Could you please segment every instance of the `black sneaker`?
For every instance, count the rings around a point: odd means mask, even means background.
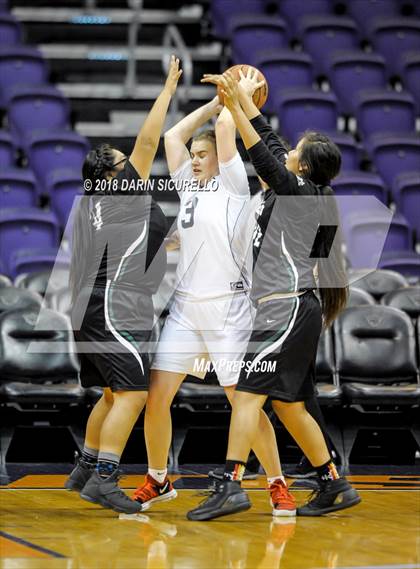
[[[91,476],[95,466],[86,462],[76,453],[75,461],[75,465],[64,485],[65,490],[74,491],[80,492],[84,487],[87,482]]]
[[[357,492],[344,477],[339,479],[329,481],[317,490],[312,493],[308,502],[303,506],[297,509],[297,515],[302,516],[318,516],[344,509],[349,508],[361,502],[361,499]]]
[[[223,480],[224,471],[224,467],[218,467],[208,472],[208,476],[217,480]],[[246,468],[242,479],[245,480],[255,480],[259,477],[257,472],[253,472],[247,469]]]
[[[216,482],[215,487],[209,491],[209,497],[196,508],[187,513],[187,518],[192,521],[201,521],[213,519],[219,517],[236,513],[247,510],[251,507],[251,503],[247,495],[238,482],[224,480],[221,482]]]
[[[102,478],[95,469],[84,487],[80,495],[83,499],[93,503],[99,504],[106,508],[109,508],[119,513],[134,514],[142,511],[142,505],[128,497],[121,489],[118,485],[118,481],[121,476],[118,470],[107,478]]]
[[[294,467],[284,469],[284,476],[292,478],[301,479],[316,477],[316,471],[307,458],[303,456],[299,463]]]

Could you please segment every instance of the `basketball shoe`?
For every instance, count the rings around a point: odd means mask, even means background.
[[[270,502],[273,508],[272,512],[273,516],[296,516],[296,504],[295,499],[289,491],[288,486],[280,479],[276,479],[273,483],[269,485],[268,489],[270,493]]]
[[[81,492],[87,482],[91,476],[95,466],[87,463],[80,457],[76,453],[75,460],[75,464],[73,469],[66,481],[64,485],[64,488],[70,491],[74,491]]]
[[[208,491],[209,497],[196,508],[187,513],[187,518],[192,521],[203,521],[248,510],[252,505],[246,493],[241,487],[239,483],[235,481],[224,480],[220,482],[216,480],[212,489]]]
[[[349,483],[344,477],[339,479],[331,480],[321,485],[319,489],[313,491],[309,498],[309,501],[303,506],[297,509],[298,516],[319,516],[328,513],[344,509],[349,508],[361,502],[361,498],[355,489]]]
[[[99,504],[106,508],[109,508],[120,513],[133,514],[142,511],[142,505],[132,499],[124,493],[122,489],[117,485],[121,475],[117,469],[111,475],[106,478],[102,478],[95,469],[80,494],[81,498],[90,502]]]
[[[177,497],[177,493],[172,484],[168,478],[161,484],[160,484],[151,476],[147,473],[145,483],[134,492],[134,500],[141,505],[143,511],[149,509],[153,503],[169,501]]]

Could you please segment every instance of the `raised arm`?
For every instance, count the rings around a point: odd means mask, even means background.
[[[189,159],[190,155],[186,145],[192,136],[196,129],[204,124],[219,111],[220,107],[218,97],[215,97],[212,101],[200,107],[185,117],[169,130],[165,134],[164,138],[166,155],[169,171],[172,172],[176,171],[185,161]]]
[[[179,60],[172,55],[169,70],[165,85],[162,91],[156,100],[145,121],[138,135],[132,152],[130,156],[130,161],[143,180],[148,179],[156,153],[167,112],[171,98],[175,92],[178,80],[182,72],[179,68]]]
[[[236,126],[232,116],[228,108],[224,106],[216,122],[215,128],[216,138],[217,154],[219,163],[226,163],[233,159],[237,153],[236,140]]]

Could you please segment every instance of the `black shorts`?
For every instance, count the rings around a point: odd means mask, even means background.
[[[314,293],[310,291],[298,297],[273,300],[258,305],[252,333],[249,342],[244,362],[236,389],[240,391],[266,395],[275,400],[290,402],[303,401],[315,395],[315,365],[317,348],[322,326],[322,317],[320,304]]]
[[[73,328],[77,328],[76,323],[82,322],[80,329],[74,329],[75,342],[84,343],[79,345],[80,371],[80,379],[82,387],[108,387],[113,391],[148,391],[150,366],[148,349],[153,323],[153,303],[150,296],[123,289],[113,290],[84,288],[78,296],[72,311]]]

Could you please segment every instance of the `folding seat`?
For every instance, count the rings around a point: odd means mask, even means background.
[[[32,47],[18,45],[4,46],[0,45],[0,107],[5,107],[7,100],[7,92],[15,87],[25,85],[38,85],[48,82],[48,67],[40,51]]]
[[[293,87],[304,87],[311,88],[313,81],[312,60],[308,54],[301,52],[296,52],[289,49],[285,50],[281,49],[271,49],[256,52],[253,62],[256,67],[263,73],[269,86],[269,90],[268,97],[265,109],[270,112],[275,112],[276,97],[277,91]]]
[[[408,51],[410,52],[405,52],[401,55],[399,63],[399,75],[405,89],[411,94],[415,101],[418,115],[420,114],[420,51]]]
[[[338,51],[332,53],[329,62],[329,70],[328,75],[332,88],[337,96],[340,110],[343,114],[354,115],[356,108],[356,94],[360,91],[366,89],[380,88],[384,89],[386,86],[385,61],[381,55],[373,53],[367,53],[360,50],[356,51]]]
[[[420,382],[417,370],[414,326],[407,314],[393,307],[376,305],[347,308],[338,318],[334,324],[336,361],[337,369],[345,398],[354,410],[364,410],[344,425],[343,432],[345,455],[347,464],[359,429],[369,427],[375,429],[379,427],[389,428],[392,419],[397,419],[398,428],[410,430],[419,444],[420,432],[415,416],[415,410],[420,403]],[[373,423],[372,411],[376,411],[377,424]],[[387,421],[383,421],[383,409],[387,409]],[[370,411],[367,421],[366,411]]]
[[[248,14],[263,15],[265,12],[266,2],[263,0],[213,0],[210,5],[211,18],[213,29],[213,33],[216,37],[227,40],[230,36],[231,31],[230,24],[232,19],[239,15]]]
[[[404,215],[416,233],[416,239],[420,244],[420,170],[410,172],[406,172],[398,175],[395,179],[392,188],[392,194],[397,206],[397,210]]]
[[[299,32],[303,45],[305,51],[309,52],[312,57],[314,68],[317,74],[322,75],[328,75],[328,59],[331,53],[338,50],[353,50],[358,49],[359,45],[358,31],[356,25],[352,19],[344,17],[315,15],[303,17],[299,22]]]
[[[398,72],[400,56],[403,52],[412,51],[419,51],[420,47],[420,18],[411,17],[405,18],[380,18],[375,19],[372,23],[372,27],[371,40],[375,49],[384,56],[390,75],[397,74]]]
[[[6,268],[6,272],[10,273],[11,265],[11,259],[14,252],[20,249],[37,248],[41,249],[46,248],[58,247],[59,229],[58,222],[54,214],[34,208],[9,208],[0,210],[0,256]]]
[[[31,291],[11,286],[8,286],[0,288],[0,315],[7,311],[21,309],[39,310],[42,303],[42,297],[36,293]]]
[[[68,102],[59,90],[52,86],[34,85],[35,86],[21,87],[14,89],[8,102],[8,116],[11,132],[17,136],[22,143],[29,133],[33,131],[43,131],[47,132],[51,129],[63,129],[69,126],[70,107]]]
[[[381,304],[399,309],[406,313],[412,320],[414,325],[420,316],[420,286],[412,287],[405,287],[388,293],[381,298]]]
[[[332,186],[336,195],[338,196],[342,195],[365,196],[367,195],[374,196],[383,203],[387,203],[387,195],[385,186],[381,178],[377,175],[369,172],[355,171],[342,171],[344,172],[332,181]]]
[[[31,170],[6,168],[0,170],[0,208],[29,207],[35,207],[37,204],[37,187],[35,178]]]
[[[69,286],[69,269],[61,268],[52,271],[48,270],[19,275],[14,282],[15,286],[35,292],[46,299],[48,305],[51,305],[51,298],[59,291],[64,290],[68,290]]]
[[[374,297],[368,292],[356,286],[350,286],[349,289],[349,294],[347,303],[346,307],[358,306],[365,305],[372,305],[376,304]]]
[[[0,289],[6,287],[10,287],[12,286],[12,282],[9,277],[3,274],[0,274]]]
[[[353,268],[377,268],[383,251],[399,251],[410,250],[412,243],[412,232],[407,222],[403,216],[395,214],[390,221],[389,215],[378,215],[362,212],[350,215],[347,221],[346,229],[347,245],[347,254]]]
[[[412,283],[420,282],[420,255],[413,251],[398,251],[396,252],[384,253],[381,257],[379,264],[381,268],[398,272],[405,276],[411,284]]]
[[[288,89],[278,93],[278,111],[281,133],[287,137],[293,145],[297,142],[303,132],[307,130],[335,131],[338,117],[337,112],[337,102],[335,96],[331,93],[324,93],[310,89]]]
[[[57,247],[53,248],[19,249],[13,252],[10,258],[9,265],[10,276],[15,279],[19,274],[24,274],[43,271],[45,270],[52,271],[53,269],[68,268],[70,263],[70,256],[61,255]]]
[[[13,44],[17,44],[21,42],[22,36],[21,27],[19,23],[13,15],[5,13],[0,13],[0,44],[5,46]]]
[[[420,161],[420,140],[418,136],[412,133],[400,134],[386,135],[380,134],[370,137],[366,144],[369,153],[378,172],[389,188],[392,187],[395,179],[401,173],[418,170]]]
[[[386,90],[365,90],[359,92],[357,97],[356,108],[357,127],[364,137],[368,137],[376,133],[381,132],[389,134],[414,131],[415,127],[415,104],[413,99],[408,92],[401,92],[399,93]]]
[[[363,31],[364,37],[369,37],[369,33],[372,25],[372,21],[380,15],[386,17],[397,17],[399,13],[396,1],[394,0],[348,0],[346,3],[348,13],[356,22],[359,29]]]
[[[0,169],[9,168],[14,166],[15,160],[15,148],[13,144],[11,135],[7,132],[3,130],[0,130]]]
[[[38,180],[45,186],[46,180],[50,172],[56,169],[66,168],[74,170],[80,171],[89,148],[87,140],[77,133],[66,131],[54,131],[56,132],[36,133],[29,136],[25,150],[28,156],[30,166],[32,167]]]
[[[296,32],[298,24],[302,18],[306,16],[325,15],[325,16],[332,15],[332,6],[330,0],[312,0],[309,2],[306,0],[277,0],[280,13],[280,16],[284,18],[293,31]]]
[[[22,309],[9,310],[0,315],[0,350],[2,354],[0,361],[0,393],[3,408],[13,408],[13,421],[9,421],[2,430],[1,439],[2,465],[6,460],[6,455],[16,427],[27,424],[32,425],[34,420],[44,420],[47,412],[49,419],[55,425],[71,428],[72,422],[77,423],[80,416],[81,406],[84,400],[84,391],[77,382],[78,364],[74,351],[72,335],[68,318],[51,310],[43,309]]]
[[[408,282],[404,276],[395,271],[379,269],[368,273],[366,271],[354,270],[350,271],[349,276],[349,280],[352,287],[354,286],[369,293],[374,299],[378,300],[388,293],[408,286]]]
[[[79,171],[66,168],[64,169],[56,169],[50,172],[46,179],[46,183],[45,188],[46,192],[50,197],[52,209],[56,214],[62,227],[66,225],[68,218],[73,206],[76,196],[83,194],[83,182],[80,169]]]
[[[327,133],[329,137],[340,149],[342,162],[341,165],[341,169],[343,172],[349,170],[359,170],[360,162],[360,147],[351,134],[337,131]]]
[[[284,49],[288,47],[288,42],[287,27],[284,21],[277,17],[253,15],[238,16],[233,20],[231,25],[232,33],[231,39],[232,53],[232,58],[235,64],[248,63],[253,64],[254,56],[256,52],[264,49]]]

